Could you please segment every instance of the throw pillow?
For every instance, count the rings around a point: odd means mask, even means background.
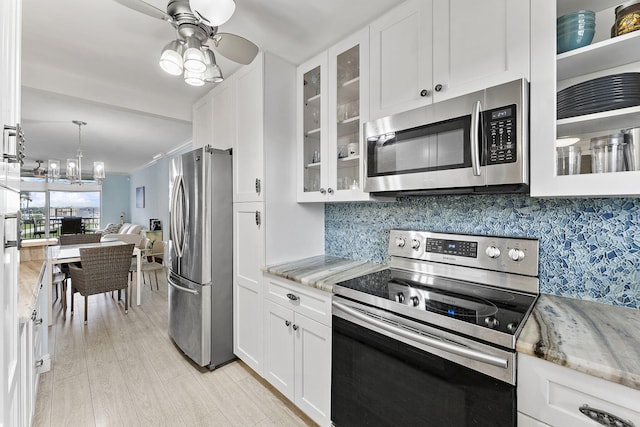
[[[121,227],[121,224],[108,223],[103,232],[103,234],[117,234]]]

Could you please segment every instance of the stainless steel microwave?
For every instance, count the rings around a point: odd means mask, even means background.
[[[490,192],[527,192],[529,185],[529,86],[526,80],[520,79],[511,82],[441,102],[365,123],[364,127],[365,145],[365,191],[381,195],[397,195]]]

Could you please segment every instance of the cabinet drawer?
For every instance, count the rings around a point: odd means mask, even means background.
[[[314,320],[327,326],[331,326],[331,294],[293,282],[276,278],[270,275],[265,275],[266,297],[271,301],[289,308]]]
[[[560,427],[596,426],[601,425],[582,413],[579,408],[588,406],[588,411],[603,411],[640,426],[640,391],[598,378],[540,359],[518,353],[518,410],[547,424]]]

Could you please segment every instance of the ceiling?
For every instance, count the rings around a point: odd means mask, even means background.
[[[181,79],[164,73],[157,64],[163,46],[175,37],[175,31],[170,24],[127,8],[111,0],[23,0],[22,75],[22,120],[27,142],[25,168],[36,167],[35,160],[64,159],[74,156],[78,145],[78,129],[71,120],[80,120],[88,123],[82,129],[82,145],[84,170],[95,160],[104,160],[107,173],[128,174],[148,164],[159,154],[165,154],[191,140],[191,105],[214,86],[208,85],[198,88],[185,85]],[[367,24],[402,0],[236,0],[237,8],[232,18],[220,28],[220,32],[234,33],[253,41],[263,50],[271,52],[297,65]],[[241,65],[216,55],[225,76],[232,75]],[[166,0],[147,0],[155,7],[166,11]]]

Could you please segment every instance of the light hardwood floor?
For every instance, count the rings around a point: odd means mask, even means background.
[[[134,306],[125,316],[123,301],[119,302],[109,294],[89,297],[88,325],[83,324],[84,297],[75,294],[75,315],[63,319],[58,301],[54,310],[54,325],[49,328],[49,347],[53,369],[40,377],[34,426],[299,426],[316,425],[269,385],[241,362],[235,361],[211,372],[196,366],[181,353],[167,335],[167,281],[160,279],[160,290],[150,290],[148,284],[143,287],[142,306]]]

